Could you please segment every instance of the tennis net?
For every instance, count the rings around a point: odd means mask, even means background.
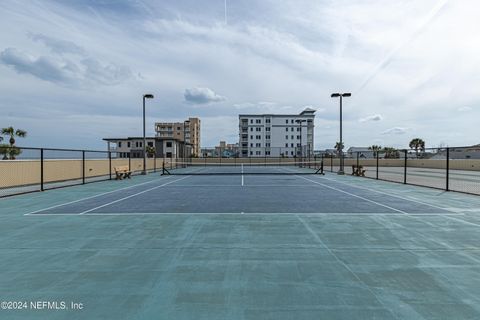
[[[271,161],[259,162],[249,162],[248,159],[235,161],[230,161],[214,163],[197,161],[175,162],[164,163],[163,166],[162,174],[167,175],[237,175],[235,174],[244,175],[263,174],[272,175],[277,174],[281,175],[318,174],[323,174],[323,162],[319,161],[301,161],[289,162],[281,161],[275,162]]]

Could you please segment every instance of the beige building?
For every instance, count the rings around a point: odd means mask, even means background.
[[[174,122],[176,123],[167,122],[155,123],[156,136],[160,138],[173,138],[191,145],[192,149],[192,156],[196,157],[200,156],[201,151],[200,148],[200,128],[201,122],[199,118],[190,118],[182,122]]]

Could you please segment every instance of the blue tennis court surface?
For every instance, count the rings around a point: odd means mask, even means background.
[[[79,302],[84,306],[82,310],[0,310],[0,318],[11,319],[369,319],[479,319],[480,313],[480,197],[348,176],[326,175],[250,175],[246,174],[198,175],[184,170],[184,175],[151,174],[120,181],[109,181],[0,199],[0,295],[3,300]]]

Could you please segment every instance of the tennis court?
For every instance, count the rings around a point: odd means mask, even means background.
[[[165,172],[134,177],[130,180],[108,181],[0,199],[0,230],[2,259],[0,263],[0,294],[3,300],[38,300],[80,302],[85,307],[81,310],[2,310],[8,319],[65,319],[105,318],[128,319],[475,319],[480,318],[480,197],[329,173],[321,175],[315,165],[298,167],[230,165],[176,167]]]

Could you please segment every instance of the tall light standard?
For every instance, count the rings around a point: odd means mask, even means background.
[[[151,94],[144,94],[143,97],[143,168],[142,175],[146,175],[147,174],[146,165],[146,130],[145,111],[145,100],[148,99],[153,99],[155,95]]]
[[[302,161],[303,156],[302,139],[302,124],[303,122],[307,122],[307,120],[303,119],[298,119],[294,121],[299,124],[300,132],[300,161]],[[308,142],[307,143],[308,145]]]
[[[338,172],[336,172],[340,175],[344,175],[344,165],[343,148],[342,129],[342,102],[342,98],[345,97],[350,97],[352,93],[332,93],[330,97],[335,98],[339,97],[340,99],[340,139],[339,143],[340,155],[340,168]]]

